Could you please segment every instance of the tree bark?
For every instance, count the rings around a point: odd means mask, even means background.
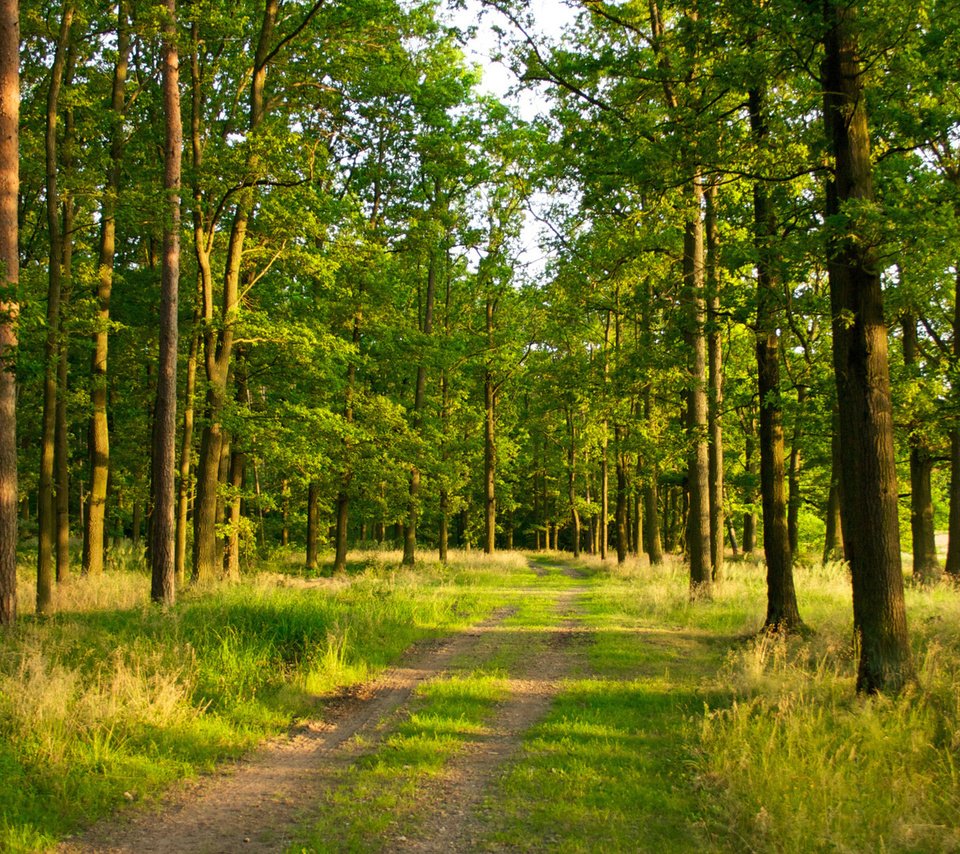
[[[418,466],[414,464],[411,468],[409,483],[409,499],[404,536],[404,547],[402,565],[413,566],[415,562],[416,540],[418,517],[418,508],[421,474]],[[430,246],[424,313],[420,328],[424,341],[428,342],[432,334],[437,273],[436,250]],[[425,354],[421,353],[421,358],[417,368],[415,392],[413,426],[415,431],[421,432],[426,388],[426,365]],[[435,192],[439,195],[439,186],[435,186]]]
[[[826,528],[822,563],[844,559],[844,553],[842,543],[842,528],[840,512],[841,472],[842,462],[839,435],[839,412],[835,404],[832,411],[831,426],[831,480],[828,493],[827,507],[825,524]]]
[[[912,551],[913,559],[913,578],[921,583],[925,583],[940,577],[940,567],[937,557],[931,480],[933,465],[933,454],[922,423],[914,417],[908,425],[909,435],[908,442],[910,453],[911,515]],[[915,377],[917,370],[917,318],[911,311],[902,316],[902,338],[904,365],[908,374]]]
[[[827,248],[833,322],[833,349],[843,452],[841,504],[844,542],[852,573],[854,624],[861,645],[856,688],[862,692],[896,691],[914,678],[906,621],[900,553],[896,479],[886,332],[877,248],[861,238],[855,223],[846,223],[830,232]],[[825,0],[824,111],[827,138],[835,161],[834,181],[828,189],[828,222],[837,222],[847,202],[873,202],[872,169],[864,84],[855,26],[855,8]]]
[[[687,306],[687,336],[689,351],[687,399],[687,435],[690,446],[688,464],[689,511],[686,536],[690,567],[690,592],[692,597],[710,597],[712,582],[710,536],[709,476],[709,443],[707,433],[707,413],[704,258],[704,240],[701,207],[703,192],[700,179],[696,178],[692,183],[691,197],[688,201],[688,209],[684,240],[684,278]]]
[[[659,510],[659,486],[658,481],[659,473],[657,465],[652,465],[648,473],[648,479],[644,487],[644,516],[646,520],[645,532],[646,536],[646,550],[651,565],[659,565],[663,563],[663,549],[661,537],[661,522]],[[650,386],[646,386],[643,393],[644,409],[644,418],[647,424],[651,423],[653,416],[651,393]]]
[[[183,419],[180,448],[179,471],[179,480],[177,490],[177,510],[175,556],[175,586],[182,586],[185,580],[186,562],[186,541],[190,495],[193,449],[194,415],[197,365],[199,349],[200,298],[198,293],[198,302],[194,313],[192,331],[187,359]]]
[[[954,426],[950,432],[950,455],[951,469],[949,493],[948,546],[945,568],[946,575],[955,580],[960,580],[960,426]],[[956,264],[957,271],[954,280],[954,295],[955,301],[952,328],[953,334],[952,353],[955,364],[960,364],[960,264]]]
[[[239,305],[239,290],[244,244],[254,205],[254,188],[247,186],[238,191],[227,251],[223,280],[219,330],[213,322],[212,276],[204,275],[205,320],[208,332],[205,337],[205,362],[208,384],[206,407],[208,424],[204,429],[198,464],[194,519],[193,580],[202,581],[213,576],[220,565],[216,526],[216,510],[218,498],[219,464],[224,438],[221,420],[226,399],[229,370],[232,359],[235,327]],[[260,126],[266,114],[265,88],[268,64],[272,58],[271,44],[279,10],[279,0],[266,0],[251,71],[248,130],[252,133]],[[208,271],[213,224],[211,233],[197,256],[200,266]],[[246,165],[248,174],[257,175],[260,169],[257,155],[252,152]],[[204,243],[202,222],[201,229],[196,235],[195,244]],[[194,146],[199,146],[198,129],[195,118]],[[195,76],[194,89],[199,89],[200,81]],[[199,94],[195,90],[194,103]]]
[[[802,503],[802,498],[800,484],[800,473],[802,466],[802,447],[804,410],[806,401],[806,388],[800,384],[797,389],[797,412],[793,427],[788,475],[788,497],[787,518],[788,540],[792,556],[796,554],[799,547],[799,514]]]
[[[319,484],[315,481],[311,481],[308,488],[307,515],[306,554],[306,569],[311,570],[317,569],[317,560],[319,529]]]
[[[485,495],[484,512],[484,553],[493,554],[495,550],[496,526],[496,494],[495,489],[496,467],[495,436],[495,413],[496,395],[492,370],[488,364],[484,377],[485,418],[484,423],[484,491]],[[486,321],[489,346],[492,346],[493,317],[493,300],[488,297],[486,304]]]
[[[778,338],[780,288],[775,214],[763,181],[754,184],[754,239],[757,250],[757,304],[756,355],[758,370],[758,392],[760,411],[760,437],[761,498],[764,532],[764,551],[767,568],[767,609],[764,626],[768,629],[790,631],[802,625],[797,603],[788,530],[784,484],[784,448]],[[762,147],[767,141],[765,92],[757,87],[749,92],[751,130],[757,145]]]
[[[0,625],[12,625],[17,617],[16,549],[18,534],[18,514],[16,415],[17,389],[15,367],[19,305],[16,296],[19,277],[18,231],[20,83],[19,78],[19,0],[1,0],[0,5],[0,165],[0,273],[5,290],[0,299]]]
[[[616,501],[615,506],[617,562],[619,566],[625,563],[628,546],[627,513],[627,490],[626,457],[621,448],[623,438],[622,429],[619,425],[615,427],[616,470]]]
[[[162,27],[163,40],[162,81],[165,130],[164,161],[164,179],[165,201],[161,282],[159,364],[154,421],[152,469],[152,514],[150,551],[152,575],[151,597],[154,602],[170,605],[175,601],[175,554],[176,532],[175,500],[177,374],[179,277],[180,273],[181,167],[183,140],[180,105],[176,15],[176,0],[167,0]]]
[[[722,580],[724,557],[724,514],[723,501],[724,479],[723,444],[721,415],[723,399],[723,358],[721,341],[717,227],[716,216],[716,182],[710,181],[706,189],[705,227],[707,268],[708,388],[709,478],[709,507],[712,578],[714,582]]]
[[[46,106],[45,156],[46,162],[46,203],[49,244],[47,305],[44,350],[44,373],[38,503],[38,541],[36,609],[38,614],[48,613],[53,605],[53,589],[55,577],[54,552],[56,537],[56,509],[54,487],[56,420],[60,339],[60,307],[63,253],[58,185],[58,152],[57,131],[59,102],[74,11],[73,2],[67,2],[63,7],[59,33],[53,63],[51,67]]]
[[[576,484],[576,433],[572,410],[568,405],[566,411],[567,429],[569,442],[567,452],[568,500],[569,500],[572,526],[572,550],[574,558],[580,558],[580,551],[581,527],[579,510],[577,505]]]
[[[117,16],[117,56],[112,85],[110,116],[110,152],[100,210],[100,234],[97,268],[97,312],[91,360],[90,395],[91,413],[88,430],[89,480],[90,484],[83,543],[82,570],[85,574],[98,575],[103,572],[106,525],[106,508],[110,461],[109,423],[107,415],[109,326],[116,239],[116,214],[121,183],[124,142],[123,118],[125,111],[125,89],[131,43],[128,24],[129,0],[119,0]]]

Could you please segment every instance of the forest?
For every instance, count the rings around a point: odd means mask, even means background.
[[[612,573],[640,589],[652,578],[677,578],[685,615],[713,613],[748,581],[763,644],[802,644],[820,629],[816,579],[841,578],[851,648],[848,693],[893,703],[922,689],[930,625],[907,624],[907,599],[940,602],[930,621],[956,620],[960,558],[960,34],[957,0],[646,0],[477,0],[116,0],[1,0],[0,24],[0,621],[13,633],[60,625],[78,588],[131,574],[160,609],[136,611],[149,624],[269,572],[337,585],[373,570],[438,580],[466,559],[518,568],[516,553],[555,556],[534,578]],[[511,73],[512,91],[493,95],[470,47],[479,31],[494,39],[494,60]],[[956,793],[956,735],[943,734],[951,784]]]

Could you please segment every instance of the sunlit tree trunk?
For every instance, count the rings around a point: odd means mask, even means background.
[[[704,240],[701,206],[703,189],[697,177],[692,183],[684,240],[684,271],[688,351],[687,434],[690,445],[688,464],[689,513],[687,523],[686,542],[690,563],[690,590],[692,596],[710,596],[712,581],[710,537],[709,476],[709,443],[707,433],[707,348],[705,330]]]
[[[162,82],[165,131],[164,158],[164,179],[165,201],[161,282],[159,364],[154,421],[151,488],[153,508],[150,555],[152,574],[151,598],[155,603],[172,604],[175,598],[175,543],[176,539],[175,500],[177,372],[179,276],[180,272],[181,166],[183,139],[180,106],[176,13],[176,0],[166,0],[162,26],[163,38]]]
[[[721,415],[723,400],[723,358],[721,341],[716,206],[717,187],[714,180],[707,185],[705,196],[706,200],[705,221],[707,290],[708,399],[709,467],[709,498],[711,563],[712,579],[718,582],[722,577],[724,557],[724,516],[723,499],[724,483],[723,440]]]
[[[19,71],[19,0],[0,0],[0,271],[6,291],[0,299],[0,625],[11,625],[17,618],[16,550],[18,531],[17,447],[16,440],[16,404],[17,390],[14,358],[17,344],[16,325],[19,307],[15,297],[19,273],[18,238],[19,150],[19,116],[20,94]]]

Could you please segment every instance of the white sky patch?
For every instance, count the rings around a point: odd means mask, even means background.
[[[506,61],[497,61],[496,56],[508,53],[511,43],[522,38],[507,17],[477,0],[467,0],[465,9],[446,9],[447,20],[464,31],[476,26],[476,35],[464,48],[467,61],[481,68],[483,76],[481,90],[512,106],[523,120],[531,121],[550,112],[550,102],[535,88],[519,86],[519,80]],[[581,9],[562,0],[527,0],[525,7],[533,18],[533,27],[526,32],[548,53],[550,45],[559,43],[565,30],[570,27]],[[518,258],[518,278],[540,278],[544,271],[548,257],[541,248],[542,238],[552,233],[529,212],[521,234],[522,249]],[[542,213],[550,200],[538,193],[531,200],[532,207]],[[505,35],[502,39],[495,28],[503,30]]]

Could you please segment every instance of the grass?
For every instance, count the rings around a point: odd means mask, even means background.
[[[317,713],[317,699],[337,689],[366,679],[396,659],[412,642],[458,628],[487,614],[502,601],[493,581],[511,568],[491,562],[473,570],[426,565],[413,572],[391,568],[380,559],[351,579],[311,584],[282,577],[253,578],[241,585],[188,593],[168,612],[145,603],[150,579],[138,571],[112,571],[97,579],[75,579],[59,593],[58,614],[41,620],[28,615],[5,637],[0,667],[0,851],[36,851],[129,801],[152,797],[175,780],[213,767],[219,761],[240,755],[263,738],[283,730],[296,718]],[[22,602],[33,601],[28,574],[24,572]],[[105,605],[117,599],[123,607]]]
[[[207,769],[315,710],[318,697],[376,674],[415,640],[462,628],[507,605],[513,609],[444,675],[423,684],[407,715],[391,718],[373,741],[354,744],[356,762],[343,767],[296,851],[374,850],[421,829],[437,805],[431,794],[469,744],[485,737],[523,662],[536,659],[559,621],[555,603],[565,591],[578,590],[576,660],[546,716],[524,734],[521,750],[502,768],[480,811],[484,846],[514,850],[601,851],[960,851],[960,592],[947,584],[907,588],[908,619],[920,679],[900,698],[856,697],[849,582],[842,564],[797,568],[801,614],[813,632],[786,640],[758,634],[766,604],[763,566],[732,562],[711,601],[689,602],[686,568],[677,561],[658,567],[538,554],[531,568],[519,554],[492,560],[458,553],[445,569],[426,560],[413,571],[399,571],[392,555],[377,553],[347,579],[305,579],[265,566],[269,573],[236,586],[189,594],[167,613],[144,603],[148,581],[142,573],[114,570],[100,580],[76,579],[64,592],[59,615],[41,620],[29,616],[6,638],[0,658],[0,851],[36,851],[130,799],[152,798],[173,780]]]

